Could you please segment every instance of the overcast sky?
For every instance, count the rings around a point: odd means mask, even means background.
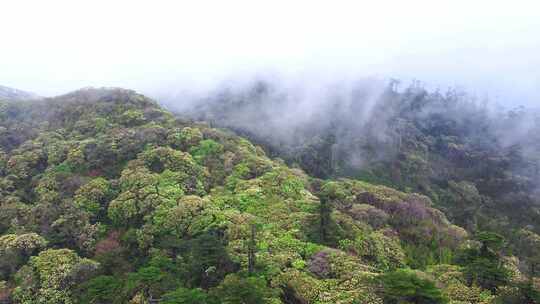
[[[271,72],[289,77],[338,79],[342,77],[373,76],[420,80],[434,87],[461,86],[480,95],[518,103],[540,104],[540,5],[533,1],[462,0],[398,1],[377,0],[365,1],[278,1],[238,1],[232,0],[200,1],[107,1],[3,0],[0,4],[0,84],[35,92],[42,95],[53,95],[88,86],[120,86],[135,89],[157,97],[161,92],[187,86],[205,88],[229,77],[248,77],[253,74]]]

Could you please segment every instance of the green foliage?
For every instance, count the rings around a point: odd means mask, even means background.
[[[69,150],[67,154],[66,162],[72,170],[80,171],[84,171],[86,168],[86,161],[83,149],[79,146],[80,147],[75,147]]]
[[[219,299],[222,304],[269,304],[274,303],[278,300],[279,292],[276,290],[269,288],[265,279],[257,277],[242,277],[236,274],[229,274],[220,285],[213,290],[213,294]]]
[[[171,292],[164,294],[160,303],[167,304],[217,304],[218,302],[214,300],[205,292],[201,289],[198,288],[194,289],[189,289],[181,287]]]
[[[103,178],[96,178],[79,188],[75,194],[74,201],[75,205],[80,208],[88,212],[94,216],[94,217],[103,216],[103,214],[106,210],[108,206],[107,205],[114,195],[114,192],[111,185],[109,181]]]
[[[204,168],[196,163],[190,154],[166,147],[157,147],[153,148],[150,148],[140,154],[138,158],[142,160],[148,169],[155,173],[161,173],[166,170],[176,172],[176,177],[181,185],[185,193],[192,194],[203,194],[205,191],[206,178],[207,178]]]
[[[101,275],[103,276],[98,276],[81,285],[78,289],[78,292],[82,293],[78,298],[79,303],[86,304],[112,304],[121,303],[121,296],[119,293],[122,287],[122,281],[118,278],[111,276],[105,276]]]
[[[465,247],[466,231],[450,223],[426,196],[402,192],[396,189],[351,179],[321,180],[311,178],[301,170],[287,167],[283,161],[269,159],[261,148],[229,132],[177,119],[151,101],[133,92],[119,89],[88,89],[34,103],[10,104],[3,108],[0,121],[0,303],[6,296],[12,303],[114,303],[148,303],[160,298],[162,303],[247,303],[382,304],[384,296],[390,302],[397,300],[443,302],[427,274],[402,269],[405,265],[425,269],[449,299],[469,303],[487,303],[495,298],[532,297],[531,285],[518,285],[525,280],[517,268],[517,260],[507,256],[498,235],[478,234],[478,246]],[[415,189],[415,183],[420,181],[438,197],[435,202],[450,208],[453,204],[474,205],[471,215],[488,200],[479,192],[490,185],[468,182],[448,182],[446,189],[434,187],[427,176],[432,168],[428,145],[422,142],[412,151],[404,150],[403,161],[395,164],[402,182],[388,176],[388,172],[370,172],[402,189]],[[492,280],[493,270],[512,269],[512,280],[480,285],[476,274]],[[319,155],[296,160],[321,167],[319,172],[332,172],[334,164]],[[525,248],[531,249],[536,235],[532,231],[519,233]],[[452,262],[454,249],[464,248],[456,260],[462,267],[436,264]],[[339,148],[335,142],[324,146],[327,154]],[[535,250],[523,250],[531,261]],[[535,282],[532,266],[527,281]],[[344,163],[337,160],[336,168],[345,169]],[[449,215],[461,216],[454,209]]]
[[[497,292],[497,296],[494,301],[495,304],[515,304],[528,303],[535,304],[540,303],[540,288],[530,281],[528,282],[519,282],[510,286],[506,286],[499,288]]]
[[[29,233],[27,234],[16,235],[14,234],[7,234],[0,237],[0,254],[7,254],[11,251],[15,251],[17,255],[25,257],[29,257],[34,252],[45,247],[47,242],[44,238],[35,233]]]
[[[99,133],[104,132],[109,125],[109,121],[106,119],[101,117],[97,117],[94,122],[96,131]]]
[[[141,111],[132,109],[128,110],[122,114],[119,118],[120,122],[125,125],[128,126],[134,126],[139,125],[145,122],[144,114]]]
[[[166,150],[156,149],[145,152],[142,157],[150,167],[155,166],[161,168],[158,173],[151,172],[148,167],[142,166],[137,161],[133,161],[127,169],[123,170],[120,179],[120,194],[110,204],[108,208],[108,215],[117,225],[127,225],[131,223],[140,223],[158,207],[166,208],[176,205],[176,201],[180,199],[185,193],[204,193],[204,186],[201,181],[204,175],[202,169],[195,164],[189,155],[187,159],[183,158],[186,154],[166,147]]]
[[[97,263],[87,259],[82,259],[73,251],[66,249],[51,249],[43,251],[37,256],[32,257],[29,264],[19,271],[18,276],[20,284],[14,292],[14,296],[15,300],[21,303],[54,304],[64,304],[73,303],[71,298],[73,287],[95,272],[98,267]]]
[[[177,201],[175,205],[160,205],[155,211],[152,216],[152,227],[156,236],[167,234],[171,234],[176,237],[181,238],[189,238],[219,227],[219,213],[211,206],[209,206],[209,202],[196,196],[185,196]]]
[[[298,176],[288,169],[281,168],[277,168],[265,174],[261,178],[267,194],[277,195],[283,197],[283,198],[300,199],[303,191],[305,187],[305,182],[300,175]]]
[[[136,272],[129,275],[127,284],[130,291],[142,290],[146,295],[159,296],[160,293],[162,293],[162,287],[165,287],[166,279],[166,273],[158,267],[150,265],[150,266],[141,267]]]
[[[482,232],[477,235],[477,239],[480,243],[480,247],[476,246],[470,246],[463,249],[456,258],[457,262],[464,267],[464,273],[468,281],[469,285],[476,284],[483,288],[495,291],[498,287],[509,283],[511,276],[510,271],[504,267],[503,261],[498,250],[500,250],[504,241],[503,237],[495,233],[487,232]]]
[[[189,241],[185,242],[182,252],[183,262],[181,267],[186,271],[185,275],[186,283],[190,286],[200,286],[204,288],[215,286],[224,278],[226,274],[233,271],[236,267],[226,251],[222,240],[217,234],[217,232],[207,232]]]
[[[379,279],[382,286],[385,303],[413,303],[426,304],[447,303],[447,300],[436,286],[434,282],[425,278],[421,278],[418,274],[411,270],[401,269],[396,271],[383,274]]]
[[[16,271],[20,266],[24,265],[31,256],[46,247],[47,241],[39,235],[35,233],[30,233],[21,235],[9,234],[5,234],[0,237],[0,279],[6,279]]]
[[[318,105],[308,117],[290,124],[286,113],[291,108],[297,108],[296,100],[274,83],[257,81],[243,90],[235,91],[225,90],[207,98],[186,116],[196,119],[209,119],[212,125],[231,128],[263,146],[271,155],[282,158],[289,164],[298,166],[313,176],[326,179],[347,177],[359,179],[372,184],[381,184],[407,192],[418,192],[430,197],[436,206],[454,223],[473,233],[479,229],[495,231],[506,236],[512,248],[516,249],[516,230],[533,227],[534,233],[539,233],[540,222],[537,193],[540,169],[540,114],[537,109],[524,107],[496,110],[494,114],[492,109],[466,92],[456,89],[430,91],[416,81],[400,90],[396,89],[397,84],[392,81],[373,105],[368,115],[359,121],[357,116],[365,110],[362,106],[369,97],[359,94],[352,94],[354,102],[333,100]],[[363,92],[369,85],[358,85],[346,93]],[[530,250],[514,250],[523,259],[529,259],[520,253]],[[272,126],[271,130],[260,125]],[[290,134],[285,141],[283,134]],[[513,144],[507,144],[510,137]]]
[[[482,250],[485,251],[490,250],[497,251],[501,249],[504,244],[504,238],[503,236],[493,232],[489,232],[484,231],[480,232],[476,235],[476,240],[478,240],[482,245]]]
[[[172,146],[181,150],[186,151],[191,147],[198,145],[203,138],[201,131],[197,128],[185,127],[181,129],[174,129],[168,134],[167,139],[168,143]]]
[[[441,288],[444,295],[449,299],[451,303],[492,303],[495,297],[487,290],[485,290],[477,286],[466,286],[466,280],[461,267],[454,265],[449,265],[441,264],[434,266],[430,266],[426,272],[436,280],[437,286]]]
[[[58,165],[54,168],[54,171],[58,173],[69,174],[73,172],[73,170],[70,164],[66,163],[62,163]]]
[[[198,146],[193,147],[189,150],[191,154],[197,163],[203,164],[206,158],[211,157],[215,157],[223,152],[223,146],[215,141],[210,139],[206,139],[199,142]]]
[[[405,244],[402,246],[405,253],[406,259],[406,264],[414,269],[424,269],[431,265],[441,264],[452,263],[454,258],[454,251],[448,248],[439,245],[435,243],[429,245],[423,245]]]
[[[403,267],[405,264],[405,255],[398,241],[386,236],[379,232],[373,232],[368,234],[360,234],[354,241],[344,240],[340,242],[340,246],[343,250],[354,253],[359,256],[367,262],[380,269],[385,271],[392,270]]]
[[[141,266],[134,272],[128,274],[123,286],[124,296],[129,298],[137,294],[141,294],[147,298],[159,298],[169,291],[174,290],[180,283],[179,273],[174,262],[174,260],[167,256],[161,251],[153,249],[150,254],[151,256],[148,262]]]

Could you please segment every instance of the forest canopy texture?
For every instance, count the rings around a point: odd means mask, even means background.
[[[186,303],[267,304],[450,303],[540,303],[540,216],[538,200],[538,121],[523,109],[494,117],[476,104],[464,102],[458,95],[430,93],[416,86],[399,93],[391,87],[383,89],[384,103],[377,103],[372,115],[377,119],[362,125],[363,133],[348,120],[329,121],[318,129],[293,127],[297,139],[278,145],[245,126],[232,125],[239,118],[231,113],[243,110],[239,103],[268,102],[268,88],[260,84],[251,91],[249,99],[229,95],[215,113],[211,105],[176,115],[134,91],[119,89],[85,89],[52,98],[16,101],[7,97],[0,101],[0,303],[56,304],[79,303]],[[524,121],[533,122],[517,141],[505,140],[515,126]],[[385,137],[370,133],[376,121],[385,122]],[[361,157],[369,166],[350,165],[355,157]]]

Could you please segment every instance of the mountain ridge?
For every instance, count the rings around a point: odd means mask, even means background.
[[[29,92],[17,89],[4,86],[0,85],[0,99],[13,100],[20,100],[37,99],[42,98],[36,94]]]
[[[288,167],[282,160],[269,158],[263,149],[229,131],[211,128],[208,124],[179,119],[152,100],[130,90],[92,88],[34,102],[0,102],[0,243],[0,300],[16,303],[144,303],[158,300],[162,303],[317,303],[393,303],[394,299],[410,299],[432,303],[458,302],[485,303],[504,296],[496,287],[525,283],[527,276],[519,271],[510,252],[499,253],[496,234],[473,236],[448,221],[427,196],[402,191],[353,179],[324,180],[308,176],[303,170]],[[402,290],[404,284],[410,284],[414,291]],[[483,272],[497,273],[497,281]]]

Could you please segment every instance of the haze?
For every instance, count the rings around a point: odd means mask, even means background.
[[[46,96],[55,95],[86,86],[118,86],[135,89],[154,97],[171,96],[183,90],[204,91],[227,79],[247,79],[258,74],[273,74],[297,81],[331,80],[373,76],[384,78],[417,79],[432,87],[460,86],[476,94],[513,106],[521,104],[534,105],[540,102],[540,30],[539,5],[532,1],[269,1],[232,1],[5,1],[0,8],[0,84],[30,91]]]

